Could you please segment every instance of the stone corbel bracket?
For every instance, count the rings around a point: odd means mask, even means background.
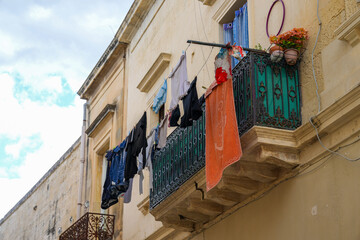
[[[148,196],[142,200],[139,204],[137,204],[138,209],[141,211],[144,216],[148,214],[149,212],[149,196]]]
[[[205,5],[212,6],[216,0],[198,0],[201,2]]]

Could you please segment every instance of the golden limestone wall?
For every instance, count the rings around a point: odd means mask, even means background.
[[[109,104],[116,106],[114,112],[106,115],[104,119],[100,121],[98,126],[88,136],[88,163],[85,175],[86,181],[85,186],[85,201],[89,201],[89,210],[92,212],[111,214],[115,214],[115,228],[114,239],[121,239],[122,223],[122,205],[119,203],[104,211],[100,209],[101,201],[101,196],[103,188],[102,183],[102,174],[106,172],[103,169],[103,162],[106,151],[114,147],[120,143],[124,137],[122,129],[123,123],[123,98],[124,90],[123,86],[124,82],[124,61],[120,56],[108,70],[103,72],[98,77],[100,82],[93,91],[89,93],[88,106],[87,110],[89,119],[88,125],[91,125],[98,116],[101,115],[102,110]]]
[[[15,239],[13,240],[34,239],[49,239],[53,240],[58,239],[60,234],[76,221],[76,214],[78,190],[79,161],[80,149],[80,139],[73,144],[73,145],[49,171],[29,192],[0,222],[0,239],[6,240]]]
[[[335,156],[330,158],[323,164],[314,166],[314,171],[307,171],[303,174],[281,184],[267,194],[262,198],[238,210],[231,215],[194,238],[194,240],[210,240],[221,239],[225,240],[240,239],[250,239],[254,240],[269,239],[277,239],[281,240],[290,239],[294,240],[313,239],[323,239],[334,240],[345,239],[352,240],[359,239],[360,235],[358,214],[360,210],[358,203],[360,199],[359,189],[360,185],[355,176],[359,176],[360,172],[360,164],[348,162],[341,158]],[[345,151],[352,156],[359,156],[359,150],[360,144],[358,143]]]
[[[319,86],[322,104],[322,109],[328,106],[359,83],[355,78],[360,72],[359,61],[360,46],[351,47],[348,43],[337,39],[338,35],[334,32],[342,24],[351,17],[354,13],[360,9],[360,4],[353,0],[328,0],[324,1],[320,1],[319,9],[319,13],[322,23],[322,28],[314,55],[314,66]],[[311,64],[311,55],[315,42],[318,29],[317,10],[317,1],[303,1],[289,0],[285,1],[286,15],[283,30],[289,30],[295,27],[303,27],[309,31],[310,38],[302,58],[300,71],[301,77],[303,104],[302,112],[303,122],[308,121],[309,117],[316,113],[318,106]],[[260,42],[262,46],[268,46],[268,41],[265,30],[266,18],[272,1],[249,1],[249,6],[251,9],[251,14],[249,11],[249,22],[251,22],[250,41],[252,46]],[[275,34],[278,30],[281,22],[282,12],[281,3],[275,5],[270,19],[269,32]]]
[[[125,102],[128,108],[127,115],[127,131],[131,130],[145,111],[147,112],[148,132],[157,125],[158,120],[158,116],[150,109],[154,98],[162,85],[164,80],[179,61],[182,51],[189,45],[185,42],[189,39],[205,41],[210,41],[219,42],[220,32],[220,26],[213,20],[209,16],[210,9],[197,1],[169,1],[157,0],[154,4],[150,11],[137,31],[127,49],[127,66],[128,96]],[[140,195],[138,184],[139,178],[137,174],[134,179],[131,204],[124,204],[123,226],[124,230],[123,239],[145,239],[149,237],[154,237],[154,231],[158,237],[165,232],[170,232],[173,230],[161,228],[162,224],[160,222],[156,222],[151,214],[147,213],[143,215],[139,208],[149,195],[148,178],[148,171],[144,170],[145,177],[144,184],[144,194]],[[192,81],[209,55],[211,48],[202,46],[192,45],[187,49],[187,62],[188,80]],[[146,92],[141,92],[137,87],[146,76],[149,70],[153,69],[152,67],[161,53],[170,55],[168,65],[149,81],[153,81],[152,87]],[[213,80],[214,66],[213,60],[216,54],[219,49],[214,49],[211,54],[209,62],[198,75],[197,88],[199,96],[204,92],[203,86],[208,87]],[[165,105],[166,111],[169,107],[171,96],[171,80],[168,81],[167,101]],[[204,22],[200,22],[200,14],[202,14]],[[169,133],[174,129],[170,128]]]
[[[359,210],[356,204],[359,200],[358,184],[355,177],[360,173],[359,163],[351,163],[341,158],[333,156],[318,168],[306,174],[294,178],[282,184],[257,201],[236,211],[228,217],[215,223],[208,229],[198,235],[193,239],[351,239],[359,239],[359,235],[357,214]],[[242,1],[216,0],[212,6],[203,5],[202,1],[169,1],[157,0],[137,30],[127,49],[126,78],[128,84],[126,126],[126,131],[130,131],[146,110],[148,118],[148,129],[152,128],[156,122],[156,117],[150,109],[153,99],[163,82],[178,61],[182,51],[187,47],[186,40],[191,39],[210,42],[222,42],[222,24],[229,18],[227,12],[233,3],[238,4]],[[335,31],[360,9],[360,4],[353,0],[328,0],[320,2],[319,12],[322,22],[322,28],[314,55],[314,66],[319,86],[322,110],[330,106],[359,84],[360,64],[360,44],[351,47],[346,41],[338,40],[339,34]],[[317,101],[311,63],[311,53],[314,46],[318,27],[316,8],[316,1],[285,0],[286,16],[283,31],[289,30],[295,27],[303,27],[309,31],[310,39],[303,54],[300,67],[302,98],[303,105],[302,109],[303,123],[308,126],[308,118],[317,113]],[[172,230],[162,228],[160,222],[155,222],[152,215],[140,213],[140,207],[148,195],[147,183],[144,184],[145,191],[143,195],[139,195],[138,186],[138,176],[134,178],[133,198],[131,204],[125,204],[123,217],[124,239],[164,239]],[[263,0],[259,1],[248,1],[250,48],[259,43],[266,49],[269,45],[265,27],[267,14],[273,1]],[[325,132],[324,142],[329,145],[337,143],[341,146],[354,140],[359,133],[358,116],[351,124],[344,122],[343,128]],[[187,51],[188,78],[191,82],[210,52],[211,47],[191,45]],[[146,92],[141,92],[137,87],[152,67],[161,53],[170,54],[169,65],[157,75],[153,77],[153,86]],[[300,163],[318,160],[326,155],[318,142],[314,138],[308,142],[300,156]],[[213,80],[214,71],[213,60],[219,49],[215,48],[211,54],[208,63],[198,76],[198,92],[200,96],[204,91],[201,86],[207,87]],[[271,34],[277,32],[282,14],[281,4],[277,4],[272,12],[269,28]],[[355,143],[342,150],[349,156],[359,156],[359,143]],[[164,109],[169,109],[171,82],[168,81],[168,98]],[[350,112],[349,116],[355,116],[357,112]]]

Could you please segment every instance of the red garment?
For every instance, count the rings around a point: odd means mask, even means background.
[[[215,58],[215,79],[218,85],[232,78],[231,63],[231,59],[229,54],[229,50],[225,48],[222,48]]]
[[[209,96],[205,99],[206,103],[206,178],[207,191],[208,191],[218,184],[221,179],[224,169],[228,166],[239,160],[242,154],[235,111],[232,80],[230,79],[226,81],[217,86],[215,81],[208,90],[205,96]]]

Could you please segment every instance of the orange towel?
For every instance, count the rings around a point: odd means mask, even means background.
[[[218,184],[221,179],[224,169],[228,166],[239,160],[242,154],[235,111],[233,92],[233,86],[231,76],[226,81],[217,86],[215,81],[209,88],[205,96],[207,96],[206,100],[206,179],[207,191],[208,191]]]

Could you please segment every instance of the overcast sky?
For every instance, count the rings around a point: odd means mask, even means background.
[[[131,5],[132,0],[108,0],[104,1],[96,0],[61,0],[55,1],[37,0],[0,0],[0,109],[1,113],[0,122],[0,191],[2,196],[0,200],[0,219],[16,204],[78,138],[81,132],[83,102],[76,93],[111,41]]]

